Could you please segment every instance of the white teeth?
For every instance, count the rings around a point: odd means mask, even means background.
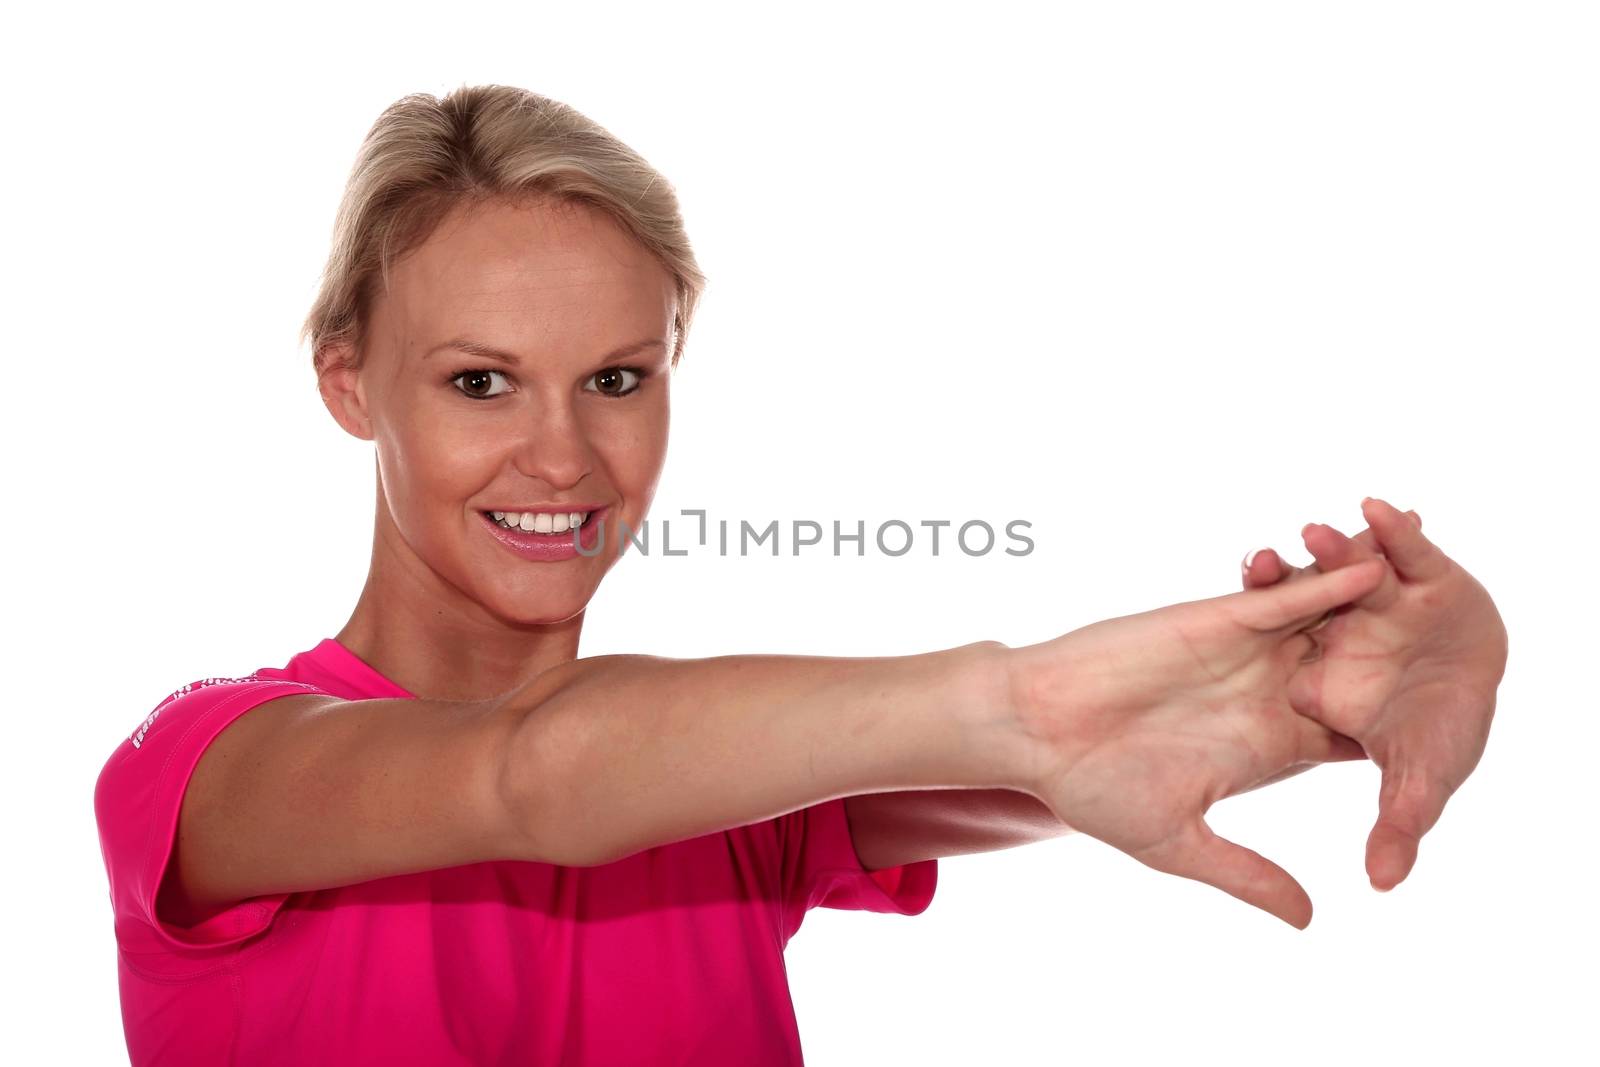
[[[488,513],[495,522],[507,528],[540,533],[560,533],[579,527],[589,517],[589,513],[581,512],[559,513],[521,513],[492,511]]]

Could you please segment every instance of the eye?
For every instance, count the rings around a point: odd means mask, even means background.
[[[503,389],[496,391],[479,391],[480,385],[486,389],[493,378],[499,378],[504,382],[504,376],[502,372],[486,369],[469,369],[458,372],[450,379],[464,395],[474,399],[486,399],[503,394],[508,390]],[[470,387],[461,383],[470,383]]]
[[[586,390],[598,392],[613,397],[627,395],[637,388],[641,380],[641,373],[636,368],[620,367],[611,367],[598,372],[583,386]]]

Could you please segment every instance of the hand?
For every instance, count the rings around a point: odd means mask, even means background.
[[[1269,548],[1246,557],[1245,588],[1276,587],[1384,555],[1392,565],[1375,589],[1340,610],[1313,635],[1323,649],[1319,659],[1303,667],[1290,684],[1291,701],[1303,714],[1360,743],[1382,771],[1378,817],[1367,841],[1366,868],[1373,887],[1386,892],[1405,878],[1414,865],[1421,837],[1436,824],[1448,799],[1474,770],[1484,751],[1507,658],[1507,631],[1485,588],[1421,534],[1421,518],[1414,512],[1401,513],[1383,500],[1367,498],[1362,509],[1371,526],[1353,539],[1326,525],[1308,523],[1301,534],[1316,563],[1304,569],[1287,565]]]
[[[1063,823],[1106,842],[1154,869],[1204,882],[1304,929],[1313,910],[1306,891],[1279,865],[1212,832],[1202,816],[1217,801],[1254,787],[1292,767],[1365,756],[1360,746],[1295,711],[1288,690],[1301,659],[1316,646],[1300,629],[1332,608],[1370,594],[1389,574],[1382,561],[1366,561],[1290,582],[1099,622],[1050,641],[1005,652],[1016,719],[1033,746],[1031,780],[1018,786],[1044,802]]]

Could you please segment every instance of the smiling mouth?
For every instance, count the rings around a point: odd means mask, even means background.
[[[511,512],[489,511],[479,512],[500,528],[528,534],[564,535],[588,522],[601,508],[582,511],[560,512],[541,511],[537,512]]]

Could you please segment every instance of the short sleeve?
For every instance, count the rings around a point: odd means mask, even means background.
[[[253,677],[213,678],[190,683],[164,699],[119,746],[103,767],[96,781],[94,803],[103,859],[107,870],[118,945],[124,954],[152,970],[163,970],[162,959],[196,962],[213,961],[219,953],[265,931],[288,894],[257,897],[240,902],[192,927],[178,927],[156,918],[155,900],[174,847],[181,803],[191,775],[206,747],[235,719],[268,700],[287,695],[332,694],[306,683]]]
[[[863,867],[850,834],[844,798],[837,798],[783,815],[777,819],[783,862],[782,887],[783,943],[787,943],[800,926],[807,911],[814,907],[913,915],[921,914],[932,901],[937,882],[937,861],[932,859],[870,871]]]

